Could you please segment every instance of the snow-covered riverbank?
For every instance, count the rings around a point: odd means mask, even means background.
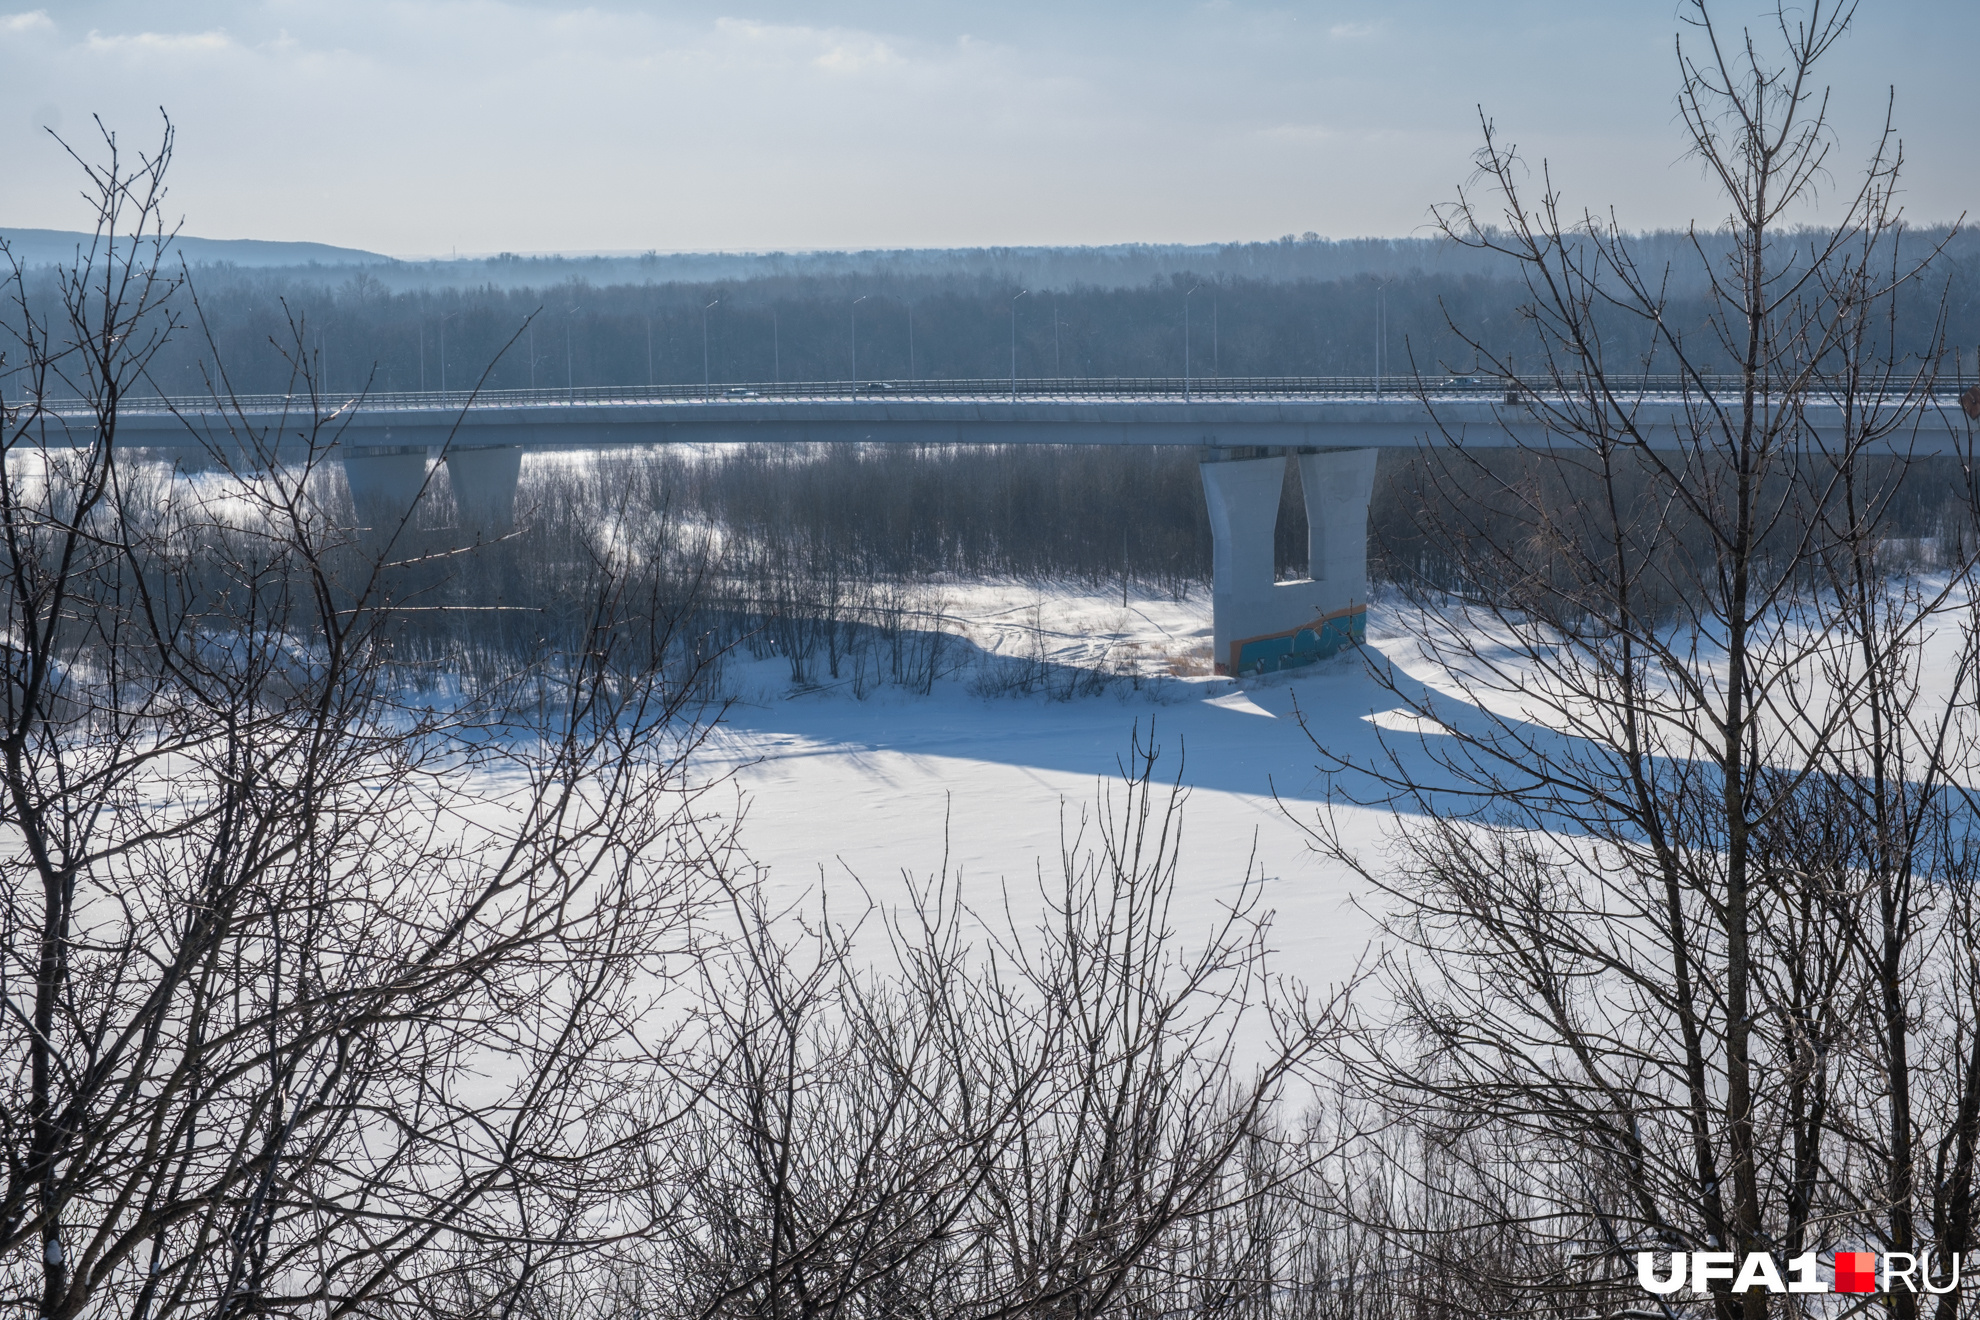
[[[793,694],[780,660],[738,662],[729,675],[739,697],[699,760],[703,775],[732,774],[745,815],[741,839],[776,900],[800,904],[821,885],[836,911],[849,914],[867,900],[889,905],[907,892],[905,875],[924,878],[947,867],[962,882],[965,901],[981,910],[999,905],[1006,890],[1018,912],[1036,905],[1039,875],[1058,876],[1062,846],[1125,761],[1136,733],[1161,747],[1163,773],[1187,786],[1177,929],[1205,927],[1253,867],[1263,876],[1283,969],[1322,984],[1347,976],[1373,934],[1346,873],[1312,853],[1301,827],[1325,796],[1314,749],[1295,712],[1331,747],[1369,751],[1376,731],[1368,716],[1393,704],[1366,676],[1359,658],[1347,656],[1281,677],[1239,684],[1207,676],[1208,599],[1179,602],[1064,590],[986,585],[946,592],[959,644],[979,654],[979,663],[942,681],[924,698],[888,686],[859,701],[845,683]],[[1048,691],[985,696],[980,653],[1016,658],[1041,652],[1051,664],[1095,670],[1133,656],[1146,682],[1114,681],[1098,694],[1057,700]],[[1374,845],[1383,823],[1381,812],[1355,809],[1347,814],[1354,835]]]

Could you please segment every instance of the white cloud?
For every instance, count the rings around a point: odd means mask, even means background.
[[[92,31],[86,39],[87,48],[96,52],[134,53],[144,55],[212,54],[233,48],[234,44],[224,32],[176,33],[145,32],[107,35]]]
[[[44,9],[9,15],[0,15],[0,33],[11,34],[44,31],[53,31],[55,26]]]
[[[837,73],[854,74],[877,68],[900,64],[902,60],[892,47],[885,42],[870,39],[857,42],[839,42],[813,59],[815,66]]]

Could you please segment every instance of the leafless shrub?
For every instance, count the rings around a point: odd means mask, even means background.
[[[642,1296],[674,1298],[675,1313],[767,1315],[869,1311],[973,1316],[1153,1314],[1177,1307],[1229,1310],[1232,1297],[1257,1298],[1256,1255],[1233,1248],[1248,1215],[1317,1162],[1311,1147],[1280,1132],[1275,1117],[1282,1092],[1317,1048],[1332,1019],[1265,968],[1267,931],[1253,883],[1206,932],[1173,926],[1181,792],[1155,781],[1156,751],[1138,746],[1127,778],[1066,836],[1063,864],[1035,929],[1009,916],[986,923],[960,903],[953,876],[930,880],[912,911],[884,920],[884,974],[852,950],[860,931],[821,913],[802,948],[788,943],[789,916],[739,901],[743,939],[728,959],[710,960],[693,1087],[705,1097],[654,1185],[675,1230],[624,1269]]]
[[[100,215],[94,244],[63,279],[58,317],[43,321],[11,272],[19,335],[11,352],[33,389],[8,400],[0,488],[0,864],[7,878],[0,904],[0,1135],[9,1160],[0,1196],[0,1297],[23,1315],[422,1311],[483,1314],[512,1307],[602,1242],[635,1232],[646,1147],[671,1119],[671,1094],[652,1080],[669,1047],[648,1002],[695,949],[694,918],[728,846],[681,787],[695,697],[663,615],[629,646],[627,583],[603,566],[591,577],[582,633],[502,676],[513,702],[422,700],[397,653],[413,567],[392,558],[417,529],[361,545],[321,501],[338,422],[319,407],[297,333],[298,411],[276,428],[189,428],[186,441],[231,485],[223,500],[143,480],[118,444],[120,402],[138,390],[161,343],[186,332],[184,290],[161,267],[169,125],[159,152],[132,163],[106,131],[103,163],[85,165]],[[85,409],[58,407],[58,377]]]
[[[1972,485],[1934,576],[1913,575],[1897,521],[1913,441],[1964,446],[1971,437],[1929,401],[1943,346],[1907,347],[1890,329],[1933,254],[1902,258],[1896,142],[1886,127],[1834,230],[1788,228],[1789,210],[1825,177],[1832,141],[1813,70],[1849,24],[1850,7],[1775,12],[1779,63],[1715,25],[1702,3],[1689,7],[1679,104],[1697,159],[1724,189],[1730,239],[1699,235],[1696,262],[1717,303],[1702,327],[1669,318],[1668,271],[1644,269],[1612,221],[1564,217],[1549,179],[1531,196],[1526,168],[1487,123],[1479,185],[1440,216],[1450,239],[1503,253],[1528,270],[1530,340],[1514,363],[1473,338],[1483,364],[1520,382],[1504,416],[1513,455],[1483,455],[1453,431],[1413,469],[1436,492],[1424,530],[1436,569],[1405,584],[1422,659],[1451,686],[1438,696],[1383,668],[1383,682],[1433,733],[1393,737],[1373,762],[1329,758],[1342,786],[1395,807],[1394,852],[1381,861],[1357,854],[1323,815],[1318,841],[1391,901],[1385,1012],[1337,1056],[1371,1107],[1398,1116],[1395,1140],[1368,1148],[1399,1195],[1356,1211],[1443,1290],[1422,1299],[1458,1314],[1613,1314],[1649,1304],[1633,1277],[1637,1251],[1711,1250],[1789,1258],[1846,1245],[1935,1254],[1941,1271],[1971,1248],[1978,1056],[1970,912],[1975,752]],[[1719,1284],[1699,1306],[1673,1298],[1660,1308],[1752,1317],[1805,1302]],[[1631,382],[1647,369],[1688,381],[1674,423]],[[1618,320],[1652,335],[1647,357],[1611,353]],[[1891,1313],[1915,1316],[1924,1299],[1898,1290]],[[1818,431],[1809,409],[1827,406],[1841,423]],[[1728,361],[1739,382],[1729,390],[1709,379]]]

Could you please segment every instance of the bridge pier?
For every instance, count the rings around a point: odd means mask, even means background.
[[[428,484],[428,446],[355,446],[344,453],[342,461],[360,527],[376,535],[385,535],[399,528]],[[518,445],[452,449],[445,461],[461,531],[481,540],[493,539],[512,531],[522,452]]]
[[[378,537],[391,534],[403,524],[425,486],[427,471],[427,448],[423,446],[355,446],[343,452],[342,463],[352,496],[359,527]]]
[[[506,535],[513,529],[522,450],[518,445],[449,450],[446,461],[460,529],[482,541]]]
[[[1285,469],[1285,450],[1214,449],[1200,465],[1213,535],[1213,654],[1216,673],[1235,676],[1295,667],[1329,656],[1364,636],[1367,593],[1366,535],[1376,458],[1375,449],[1298,452],[1309,530],[1309,578],[1281,583],[1275,581],[1273,543]]]

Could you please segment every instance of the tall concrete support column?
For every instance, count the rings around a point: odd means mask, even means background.
[[[1310,579],[1338,585],[1350,599],[1365,603],[1367,596],[1367,553],[1368,521],[1378,450],[1365,449],[1302,453],[1298,457],[1308,523]]]
[[[1283,456],[1257,459],[1206,460],[1201,467],[1213,536],[1213,590],[1218,599],[1258,599],[1268,594],[1274,581],[1274,539],[1285,468]]]
[[[1275,583],[1273,545],[1285,467],[1284,453],[1269,457],[1230,457],[1215,450],[1200,464],[1213,536],[1213,656],[1218,674],[1241,675],[1294,667],[1326,657],[1359,639],[1365,631],[1367,513],[1373,486],[1375,450],[1302,454],[1299,459],[1309,521],[1309,578]]]
[[[446,461],[461,530],[482,541],[505,535],[513,529],[522,450],[516,446],[450,449]]]
[[[344,453],[342,461],[360,527],[379,537],[393,534],[403,525],[424,487],[427,469],[427,450],[425,446],[353,447]]]

